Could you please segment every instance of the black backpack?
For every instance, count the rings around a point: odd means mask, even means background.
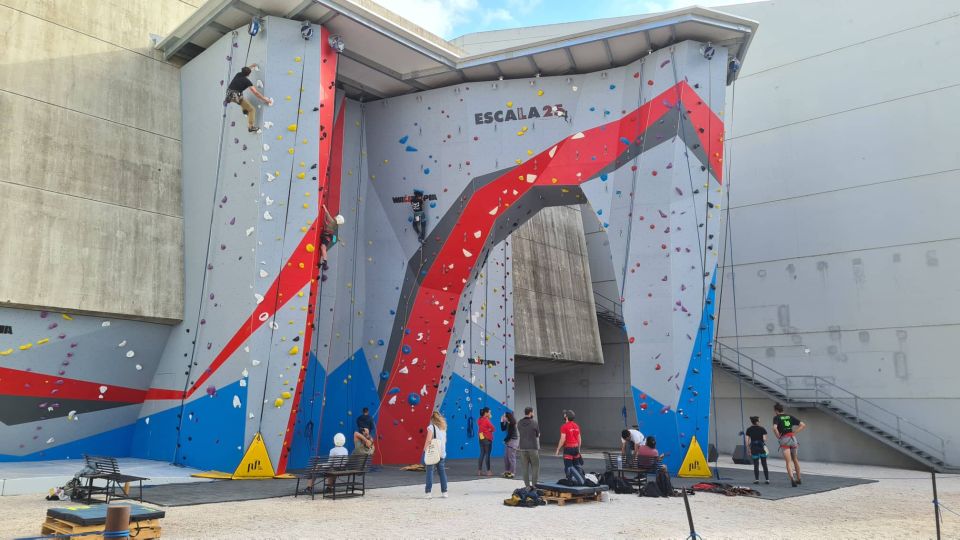
[[[630,494],[634,493],[633,487],[624,479],[612,471],[609,471],[604,474],[604,482],[615,494]]]
[[[673,487],[669,475],[664,469],[660,469],[657,474],[654,482],[646,482],[644,489],[644,496],[651,497],[670,497],[673,493]]]

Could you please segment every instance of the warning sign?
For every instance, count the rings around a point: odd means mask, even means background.
[[[678,472],[678,477],[708,478],[712,476],[712,472],[709,467],[707,461],[699,444],[694,436],[691,440],[687,453]]]
[[[273,478],[275,474],[266,448],[260,433],[257,433],[233,475],[235,479],[246,478]]]

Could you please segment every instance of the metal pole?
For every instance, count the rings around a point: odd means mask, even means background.
[[[103,537],[113,539],[124,539],[129,538],[129,530],[131,507],[125,504],[121,505],[110,504],[107,508]]]
[[[936,476],[935,471],[931,471],[932,485],[934,499],[933,500],[935,511],[936,535],[937,540],[941,540],[940,520],[941,520],[938,497],[937,493]]]
[[[699,537],[695,530],[692,514],[687,494],[687,487],[682,488],[685,509],[689,526],[690,534],[687,539],[698,539]],[[938,525],[938,531],[939,529],[939,523]]]

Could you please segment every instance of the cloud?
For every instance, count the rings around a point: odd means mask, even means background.
[[[478,6],[477,0],[375,0],[378,4],[391,11],[433,33],[448,39],[452,36],[455,27],[460,24],[469,21],[476,13]]]
[[[489,26],[493,23],[514,23],[516,21],[509,11],[503,8],[496,8],[498,9],[485,10],[482,17],[482,22],[483,26]]]

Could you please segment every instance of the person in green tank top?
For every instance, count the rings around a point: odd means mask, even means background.
[[[784,413],[784,407],[779,403],[775,403],[774,408],[776,414],[773,418],[773,428],[774,434],[777,438],[785,460],[787,472],[790,478],[792,487],[796,487],[801,484],[800,466],[798,456],[798,446],[797,435],[806,428],[806,424],[794,416]]]

